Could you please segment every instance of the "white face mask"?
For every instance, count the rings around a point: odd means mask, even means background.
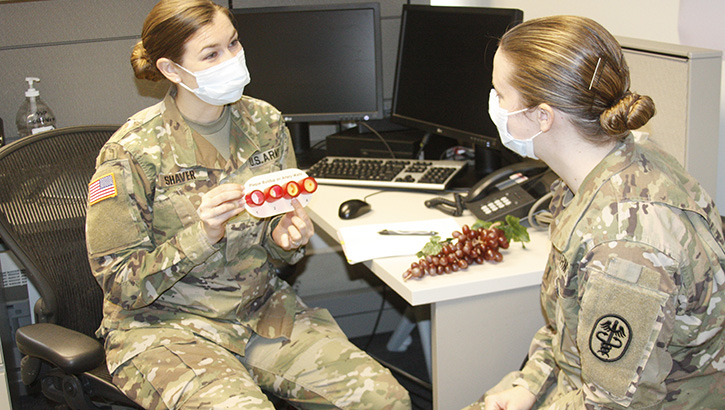
[[[237,55],[223,62],[209,68],[193,73],[180,65],[175,63],[180,68],[195,77],[198,87],[193,90],[182,82],[178,84],[193,93],[204,102],[214,105],[224,105],[235,102],[241,98],[244,88],[250,81],[250,75],[246,65],[244,52],[242,49]]]
[[[495,89],[491,89],[489,100],[489,115],[496,126],[500,135],[501,140],[504,146],[524,157],[538,159],[534,153],[534,146],[533,141],[536,136],[540,135],[544,131],[540,131],[528,139],[522,140],[515,139],[509,132],[507,127],[508,117],[520,113],[527,111],[529,109],[524,109],[512,112],[508,112],[500,107],[498,94]]]

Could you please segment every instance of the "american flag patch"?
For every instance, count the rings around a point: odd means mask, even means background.
[[[90,206],[105,199],[117,196],[117,191],[115,183],[115,178],[113,172],[93,180],[89,185],[89,191],[88,202]]]

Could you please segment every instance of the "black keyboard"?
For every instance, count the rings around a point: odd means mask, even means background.
[[[321,159],[307,170],[307,174],[313,177],[321,184],[390,188],[430,190],[445,190],[448,184],[466,165],[466,161],[369,158],[341,157],[330,156]]]

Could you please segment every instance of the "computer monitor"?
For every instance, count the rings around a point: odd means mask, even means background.
[[[379,3],[246,8],[232,9],[241,44],[244,48],[252,82],[245,88],[245,94],[269,102],[281,111],[290,129],[298,156],[309,149],[309,122],[352,122],[383,118],[383,92],[380,12]]]
[[[392,104],[391,119],[395,122],[425,131],[453,138],[476,149],[476,171],[479,177],[507,164],[501,162],[504,157],[513,158],[500,143],[497,130],[488,113],[488,99],[492,84],[492,72],[493,58],[499,40],[506,30],[522,21],[523,11],[515,9],[405,5],[403,9]]]

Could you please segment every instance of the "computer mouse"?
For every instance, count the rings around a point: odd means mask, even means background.
[[[352,199],[344,202],[339,206],[338,214],[341,219],[353,219],[358,217],[372,210],[370,204],[362,200],[356,199]]]

